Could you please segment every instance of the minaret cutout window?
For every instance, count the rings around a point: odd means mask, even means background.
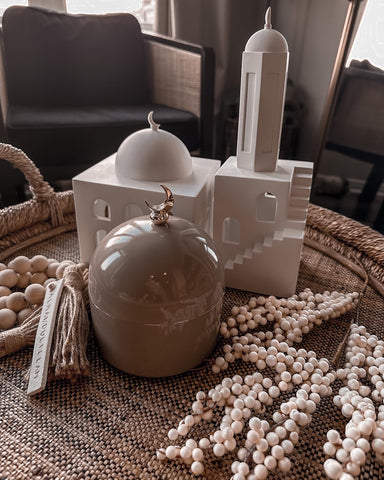
[[[99,230],[97,231],[96,232],[96,236],[95,241],[96,239],[96,245],[97,245],[103,240],[106,235],[107,232],[104,230]]]
[[[275,222],[276,218],[277,206],[277,197],[271,193],[266,192],[259,195],[257,201],[257,220],[264,222]]]
[[[228,243],[234,244],[238,245],[240,243],[241,233],[241,227],[240,223],[237,219],[230,217],[226,217],[223,222],[223,242]]]
[[[96,199],[93,204],[93,212],[94,216],[98,219],[110,221],[111,219],[111,210],[109,205],[105,200],[101,199]]]

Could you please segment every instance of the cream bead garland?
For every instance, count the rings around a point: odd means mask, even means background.
[[[239,449],[238,454],[239,461],[232,465],[233,478],[257,478],[278,468],[283,472],[289,471],[291,463],[287,456],[297,442],[300,428],[309,424],[321,396],[311,392],[311,380],[303,381],[296,393],[288,401],[282,403],[279,411],[274,413],[274,420],[277,416],[278,423],[272,425],[254,415],[264,413],[266,406],[272,403],[268,391],[274,386],[271,379],[263,376],[259,371],[252,375],[227,377],[206,395],[199,391],[192,405],[192,412],[181,421],[177,429],[171,429],[168,434],[170,440],[175,441],[180,437],[186,437],[195,424],[212,417],[207,412],[212,412],[215,407],[225,407],[225,413],[219,429],[212,433],[209,438],[204,438],[199,441],[199,461],[203,467],[204,452],[212,450],[214,456],[220,457],[236,448],[235,436],[243,431],[247,422],[249,429],[246,436],[244,447]],[[318,376],[316,384],[325,385],[324,380],[328,371],[325,367],[326,360],[321,360],[325,372],[319,368],[319,363],[314,354],[303,350],[290,349],[289,354],[299,360],[312,358]],[[180,458],[184,461],[194,457],[194,450],[188,451],[178,445],[171,449],[158,449],[158,459],[169,459]],[[277,342],[272,345],[280,352],[286,349],[286,344]],[[248,398],[253,398],[252,408],[246,407]],[[330,395],[331,389],[326,385],[325,394]],[[251,472],[249,465],[251,462],[255,463]],[[288,388],[293,391],[294,387],[291,382]],[[192,416],[194,423],[186,420]],[[262,470],[257,465],[263,465]],[[284,357],[290,356],[285,352]],[[244,474],[248,467],[248,473]],[[199,466],[199,471],[203,472]]]
[[[221,324],[220,332],[223,337],[231,342],[223,347],[223,355],[216,358],[212,368],[215,373],[228,369],[228,364],[240,359],[249,363],[254,363],[258,370],[263,370],[268,367],[276,372],[273,380],[256,371],[251,375],[227,377],[207,394],[201,391],[196,394],[191,413],[181,420],[177,428],[170,429],[168,436],[173,443],[180,437],[187,437],[194,425],[212,419],[214,408],[224,408],[224,413],[219,429],[198,442],[198,465],[192,466],[196,463],[194,449],[186,450],[184,446],[172,446],[157,450],[159,460],[181,458],[196,476],[204,472],[203,461],[208,450],[219,458],[237,447],[236,437],[248,427],[244,446],[237,450],[238,460],[232,464],[232,480],[258,480],[266,478],[271,471],[279,470],[284,473],[290,471],[291,463],[288,457],[298,440],[300,429],[309,424],[321,398],[332,393],[331,385],[336,377],[327,359],[317,359],[315,352],[293,347],[294,343],[300,343],[303,335],[324,321],[336,318],[357,305],[360,294],[355,292],[347,294],[326,292],[314,295],[308,288],[297,296],[286,299],[278,299],[274,297],[252,297],[247,305],[233,307],[229,318]],[[284,391],[293,392],[289,401],[281,403],[280,409],[273,414],[273,425],[259,417]],[[339,475],[339,463],[334,459],[324,467],[334,476]],[[351,455],[361,463],[364,458],[359,447]],[[273,323],[271,332],[257,331],[257,327]],[[329,442],[328,450],[333,453],[333,444]],[[382,446],[380,442],[376,442],[378,450]],[[188,439],[185,445],[194,440]]]
[[[309,289],[305,289],[302,293],[286,299],[278,299],[272,296],[268,297],[252,297],[247,304],[240,307],[234,306],[231,311],[231,317],[221,323],[220,332],[223,337],[231,341],[225,350],[224,356],[216,359],[212,370],[216,373],[227,368],[229,363],[233,363],[240,358],[247,362],[255,363],[258,368],[264,368],[265,363],[269,366],[273,366],[275,356],[273,352],[269,355],[263,350],[257,351],[255,347],[264,343],[267,348],[272,339],[287,343],[288,347],[301,342],[303,334],[307,333],[316,325],[320,325],[324,321],[337,318],[346,312],[356,307],[360,295],[356,292],[346,294],[326,291],[322,294],[315,294]],[[250,333],[261,325],[261,327],[272,323],[273,330],[268,332],[260,331],[255,334]],[[301,370],[301,366],[295,365],[298,370],[298,374]]]
[[[335,404],[349,420],[345,427],[345,437],[342,441],[339,432],[332,430],[327,433],[328,442],[323,445],[324,453],[332,458],[326,460],[324,467],[326,475],[331,479],[348,480],[358,476],[366,461],[368,453],[373,450],[377,462],[384,463],[384,360],[384,342],[374,335],[370,335],[364,326],[352,324],[345,354],[346,362],[343,368],[337,369],[336,376],[345,383],[334,398]],[[376,411],[375,401],[380,403]]]
[[[60,264],[56,259],[49,259],[43,255],[37,255],[30,259],[24,256],[19,256],[12,260],[7,265],[0,263],[0,329],[8,329],[13,327],[17,324],[21,324],[40,307],[44,300],[47,281],[56,281],[56,273]],[[18,289],[25,289],[24,293]]]

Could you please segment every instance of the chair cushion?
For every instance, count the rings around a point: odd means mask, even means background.
[[[147,118],[149,111],[154,110],[154,119],[165,130],[169,131],[179,137],[186,145],[189,150],[196,150],[199,146],[199,130],[197,117],[191,113],[160,105],[147,105],[124,107],[103,107],[71,108],[59,109],[51,108],[35,110],[29,107],[9,107],[7,118],[7,127],[9,142],[25,151],[42,170],[47,166],[75,163],[78,167],[73,174],[78,173],[84,169],[82,165],[95,163],[116,151],[123,140],[132,133],[143,128],[149,128]]]
[[[4,51],[9,100],[9,104],[45,107],[54,107],[75,105],[88,106],[141,104],[150,101],[149,86],[147,82],[144,42],[139,23],[133,15],[127,14],[87,15],[71,15],[33,7],[12,6],[6,10],[2,20]]]

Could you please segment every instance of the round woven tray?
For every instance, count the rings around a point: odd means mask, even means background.
[[[76,382],[56,381],[49,384],[46,390],[37,396],[29,398],[26,394],[27,383],[24,374],[31,362],[32,348],[27,349],[0,360],[0,479],[132,479],[195,479],[186,466],[176,461],[161,463],[156,459],[156,448],[168,446],[167,432],[187,414],[198,390],[208,391],[221,381],[223,374],[214,375],[208,366],[172,378],[152,379],[138,378],[117,370],[103,360],[92,335],[87,349],[91,366],[91,375]],[[370,332],[384,339],[384,305],[383,301],[384,261],[384,237],[369,228],[328,210],[311,205],[308,214],[305,242],[302,254],[297,292],[309,286],[315,293],[327,290],[360,291],[368,274],[369,284],[361,304],[360,320]],[[8,146],[0,145],[0,157],[9,160],[24,172],[33,190],[33,200],[0,211],[0,261],[7,262],[19,253],[30,257],[39,253],[62,260],[79,261],[79,254],[72,192],[57,193],[44,181],[36,168],[22,153]],[[299,443],[290,457],[294,466],[289,474],[276,474],[269,477],[300,480],[326,478],[322,466],[325,459],[322,449],[328,429],[336,428],[343,432],[346,421],[330,397],[324,399],[316,411],[312,423],[302,431]],[[314,328],[304,339],[302,346],[330,359],[335,353],[347,330],[354,311]],[[221,458],[207,458],[204,478],[212,480],[230,478],[230,466],[235,457],[234,453]],[[232,306],[245,303],[251,295],[246,292],[228,289],[225,295],[223,316],[227,316]],[[383,468],[370,457],[359,478],[379,480],[383,477]],[[198,439],[206,435],[218,425],[219,414],[210,422],[197,425],[191,436]],[[249,364],[235,363],[225,372],[225,376],[254,372],[255,367]],[[221,350],[223,344],[220,339],[212,358]]]

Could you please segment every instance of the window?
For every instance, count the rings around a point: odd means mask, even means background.
[[[103,240],[107,233],[105,230],[97,230],[95,236],[96,245],[97,245]]]
[[[27,6],[28,4],[28,0],[10,1],[12,0],[0,0],[0,16],[2,16],[5,10],[9,7],[13,5],[18,5]]]
[[[2,17],[4,12],[8,7],[13,6],[31,6],[40,7],[53,10],[62,11],[66,10],[65,6],[66,0],[12,0],[0,0],[0,17]]]
[[[93,204],[93,213],[94,215],[97,219],[110,221],[111,217],[111,212],[109,204],[104,200],[102,199],[96,199]]]
[[[274,222],[276,218],[277,204],[277,200],[276,196],[268,192],[264,192],[258,196],[257,205],[257,220],[265,222]]]
[[[240,223],[237,219],[230,217],[226,217],[223,222],[223,242],[226,243],[238,245],[240,243],[241,235],[241,227]]]
[[[0,18],[6,9],[12,5],[33,6],[38,6],[54,10],[65,11],[72,14],[77,14],[81,13],[90,14],[116,13],[123,12],[131,13],[137,17],[144,30],[153,30],[155,10],[155,0],[0,0]]]
[[[114,13],[125,12],[134,14],[142,25],[143,29],[151,30],[154,22],[154,18],[155,0],[66,0],[67,9],[68,13],[76,14],[80,13],[95,14]]]
[[[352,59],[362,60],[367,59],[375,66],[384,69],[384,52],[383,48],[384,42],[384,0],[369,0],[367,4],[360,24],[347,61],[347,65],[348,67]]]

